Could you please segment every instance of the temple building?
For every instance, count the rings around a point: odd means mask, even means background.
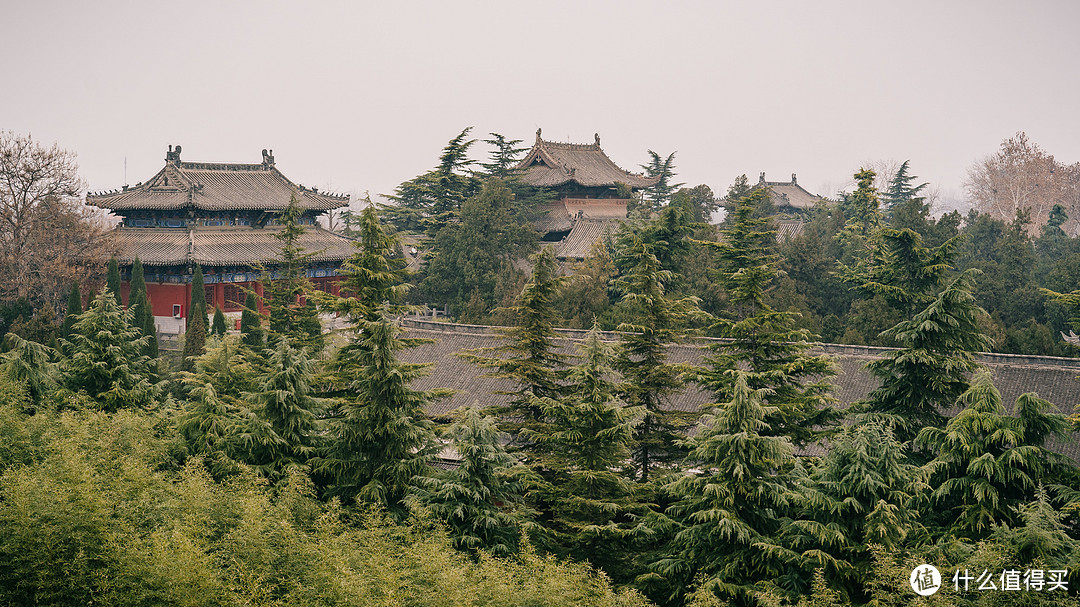
[[[276,216],[287,207],[295,191],[303,211],[299,222],[306,228],[298,243],[308,253],[314,253],[306,273],[318,289],[335,292],[339,265],[353,253],[352,240],[319,227],[318,216],[349,204],[349,196],[326,193],[291,182],[275,166],[272,151],[262,150],[262,163],[250,164],[191,162],[181,161],[181,146],[169,146],[163,169],[147,181],[119,190],[87,194],[87,204],[110,210],[123,220],[111,234],[117,244],[122,277],[121,296],[127,304],[131,267],[136,256],[141,261],[156,323],[163,337],[183,333],[195,264],[202,266],[208,312],[217,307],[237,317],[249,288],[261,295],[260,276],[266,272],[272,279],[282,243],[276,236],[282,230]]]
[[[822,198],[809,192],[798,184],[796,174],[792,173],[790,182],[783,182],[767,181],[763,171],[759,176],[759,180],[754,188],[767,187],[771,195],[771,201],[777,213],[806,212],[812,210],[815,205],[826,202]]]
[[[792,173],[790,182],[767,181],[763,171],[759,176],[759,181],[753,188],[768,188],[770,195],[770,200],[777,215],[774,224],[777,234],[777,240],[781,242],[798,237],[803,231],[805,225],[804,216],[817,205],[827,203],[825,199],[811,193],[798,184],[796,174]]]
[[[545,234],[544,240],[555,243],[556,256],[562,259],[584,259],[594,243],[612,231],[626,216],[631,193],[654,185],[660,178],[631,173],[616,165],[602,150],[598,133],[593,144],[558,143],[543,140],[538,128],[534,145],[518,166],[522,181],[533,186],[549,188],[556,193],[556,201],[545,208],[545,212],[537,222],[538,229]]]

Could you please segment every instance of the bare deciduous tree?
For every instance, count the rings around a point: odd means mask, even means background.
[[[1045,224],[1054,205],[1061,204],[1069,215],[1073,235],[1076,230],[1076,219],[1080,218],[1080,201],[1077,197],[1078,188],[1076,181],[1080,176],[1080,168],[1063,165],[1029,139],[1023,131],[1005,140],[996,154],[987,157],[970,168],[965,188],[977,209],[998,219],[1009,222],[1016,218],[1018,212],[1028,212],[1032,221],[1028,228],[1031,233],[1037,233],[1041,225]]]
[[[93,221],[93,213],[82,205],[78,197],[83,186],[74,154],[55,146],[47,147],[27,136],[0,130],[0,301],[27,297],[35,308],[44,305],[60,306],[64,300],[72,282],[85,282],[93,273],[99,273],[108,252],[99,222]]]

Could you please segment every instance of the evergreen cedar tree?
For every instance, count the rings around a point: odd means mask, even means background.
[[[566,393],[562,397],[545,399],[543,412],[549,423],[547,434],[537,439],[544,447],[540,454],[544,481],[530,487],[529,504],[541,512],[540,519],[558,552],[589,561],[617,579],[629,579],[635,574],[634,553],[651,512],[632,482],[623,471],[634,443],[634,428],[644,416],[644,408],[627,406],[619,397],[612,366],[613,348],[601,341],[599,329],[595,324],[578,348],[578,363],[566,373]]]
[[[673,152],[664,158],[652,150],[648,150],[651,162],[639,166],[645,170],[647,176],[660,178],[656,183],[643,191],[641,199],[645,208],[653,212],[659,212],[671,202],[673,194],[682,187],[684,183],[671,183],[675,173],[674,159],[675,153]]]
[[[1018,526],[1019,506],[1037,499],[1036,491],[1043,479],[1052,478],[1071,466],[1064,457],[1045,448],[1047,439],[1063,439],[1071,424],[1064,416],[1051,413],[1053,404],[1031,393],[1021,395],[1014,405],[1015,416],[1007,414],[998,391],[993,385],[988,372],[982,371],[957,401],[964,408],[942,428],[928,425],[920,430],[916,442],[934,454],[934,460],[927,466],[933,503],[943,525],[955,530],[959,535],[973,539],[982,539],[998,525]]]
[[[644,413],[635,438],[634,454],[640,482],[648,481],[651,467],[680,457],[675,441],[678,437],[678,414],[661,406],[665,397],[679,390],[685,384],[680,375],[684,368],[667,363],[666,345],[679,341],[683,333],[681,329],[692,318],[701,314],[695,297],[672,298],[666,295],[666,287],[673,279],[673,272],[662,268],[651,246],[637,234],[631,233],[625,237],[622,251],[628,271],[614,280],[615,286],[633,319],[617,326],[623,333],[616,351],[614,366],[624,379],[621,397],[630,406],[641,407]]]
[[[352,256],[343,263],[339,271],[343,278],[339,284],[339,291],[342,295],[333,305],[335,310],[346,315],[356,323],[377,321],[381,318],[384,304],[390,306],[390,312],[397,313],[401,311],[400,305],[408,289],[406,264],[399,254],[400,244],[397,238],[382,227],[376,208],[370,204],[360,214],[356,225],[359,238],[354,244],[356,250]]]
[[[426,406],[450,394],[449,390],[420,391],[409,387],[412,381],[425,373],[430,364],[403,363],[398,357],[398,352],[409,345],[400,337],[401,329],[385,317],[376,321],[365,321],[355,326],[349,343],[341,348],[329,362],[326,377],[330,387],[327,394],[332,400],[333,413],[326,423],[327,445],[323,456],[312,462],[315,471],[330,478],[329,494],[340,497],[347,503],[355,499],[384,508],[396,519],[403,519],[407,513],[404,502],[417,477],[431,476],[430,460],[438,448],[432,422],[424,414]]]
[[[438,164],[434,169],[403,183],[395,189],[395,193],[389,197],[395,204],[383,208],[390,222],[400,231],[407,232],[422,231],[432,238],[458,214],[466,201],[480,191],[480,180],[468,170],[474,162],[468,158],[468,153],[475,140],[467,139],[472,127],[466,127],[442,149]]]
[[[78,283],[72,283],[64,319],[61,329],[61,337],[66,339],[70,336],[72,329],[77,317],[84,311],[82,297]]]
[[[261,349],[264,344],[264,331],[262,327],[262,316],[258,309],[258,303],[254,290],[249,290],[246,295],[244,305],[241,316],[241,334],[243,343],[252,348]]]
[[[215,306],[215,311],[212,323],[211,333],[216,336],[221,337],[225,335],[227,331],[227,329],[225,317],[222,311],[219,307]]]
[[[765,420],[769,407],[763,404],[765,389],[752,390],[744,373],[736,371],[731,401],[717,406],[713,412],[704,416],[696,434],[683,442],[689,450],[688,459],[699,471],[684,472],[664,488],[676,501],[666,510],[679,529],[668,546],[668,555],[652,564],[654,583],[670,589],[670,601],[675,601],[696,583],[711,594],[743,604],[752,604],[757,583],[770,581],[789,594],[804,589],[798,575],[800,555],[784,544],[784,534],[794,531],[792,516],[799,511],[801,500],[796,489],[797,468],[792,444],[786,437],[762,435],[769,428]]]
[[[307,297],[314,291],[306,275],[306,268],[315,253],[306,253],[298,240],[305,230],[299,221],[302,214],[297,193],[293,191],[289,204],[279,215],[278,220],[283,228],[274,236],[282,243],[277,263],[278,277],[272,280],[267,277],[263,292],[269,294],[269,338],[272,342],[280,336],[287,336],[297,345],[315,354],[322,350],[325,341],[313,298]]]
[[[315,370],[314,363],[303,347],[294,347],[288,336],[280,335],[267,355],[266,367],[257,380],[249,398],[257,417],[252,423],[245,437],[247,445],[247,462],[274,482],[285,480],[291,472],[307,471],[309,461],[316,456],[320,437],[318,420],[325,403],[315,395],[313,384]]]
[[[469,407],[446,432],[460,458],[459,465],[443,474],[417,477],[413,499],[447,524],[454,547],[468,552],[485,551],[495,556],[510,557],[518,552],[522,531],[532,527],[521,505],[524,485],[509,473],[516,459],[507,453],[502,444],[506,437],[498,433],[495,417],[485,415],[476,407]]]
[[[109,260],[107,269],[106,284],[107,288],[116,300],[117,304],[122,305],[121,292],[121,280],[117,257],[114,255]]]
[[[924,427],[942,427],[947,419],[941,412],[954,404],[969,386],[969,374],[977,368],[973,353],[989,349],[993,342],[982,333],[979,324],[980,309],[975,302],[973,291],[977,271],[972,269],[960,274],[921,312],[889,329],[886,334],[902,345],[901,349],[868,363],[867,369],[882,382],[870,394],[865,402],[857,404],[857,410],[883,416],[894,424],[897,440],[909,442]]]
[[[61,346],[68,355],[60,364],[67,388],[76,393],[84,392],[105,412],[115,412],[122,409],[150,409],[156,405],[161,393],[160,388],[152,383],[153,373],[151,361],[144,353],[149,336],[143,336],[139,328],[132,326],[132,312],[121,308],[107,286],[93,300],[88,310],[80,315],[74,325],[69,339],[61,341]]]
[[[346,314],[352,324],[348,343],[336,351],[326,366],[325,380],[331,409],[326,424],[327,445],[322,455],[312,463],[315,471],[329,479],[328,494],[338,496],[347,502],[355,499],[387,509],[396,519],[406,516],[405,500],[419,478],[432,476],[429,462],[437,447],[432,422],[426,418],[425,407],[450,394],[448,390],[420,391],[409,387],[412,381],[425,373],[429,365],[403,363],[398,356],[399,351],[420,342],[401,338],[401,330],[388,316],[401,310],[395,303],[405,293],[401,282],[405,276],[397,256],[397,241],[385,232],[373,207],[367,207],[360,216],[361,239],[354,254],[343,266],[342,296],[333,306]]]
[[[526,429],[535,434],[541,434],[545,426],[543,410],[546,399],[558,399],[564,392],[563,383],[564,369],[570,357],[557,351],[555,343],[558,336],[553,327],[558,318],[552,299],[568,279],[558,276],[558,266],[551,248],[547,247],[532,257],[534,265],[530,279],[522,291],[518,305],[508,308],[516,318],[516,326],[498,330],[506,339],[505,345],[490,350],[466,354],[466,358],[483,367],[494,369],[490,376],[512,380],[518,386],[516,390],[502,393],[512,396],[503,418],[511,424],[503,428],[517,432]]]
[[[765,389],[767,434],[786,436],[799,446],[815,442],[830,432],[839,415],[830,405],[832,401],[830,377],[835,374],[835,368],[826,356],[810,356],[807,352],[814,337],[807,329],[798,327],[799,313],[775,310],[765,302],[765,292],[779,275],[780,258],[775,252],[775,231],[768,228],[769,219],[754,212],[770,198],[767,189],[758,188],[735,202],[734,215],[722,231],[720,241],[700,243],[716,252],[718,268],[717,281],[728,294],[729,316],[718,319],[713,328],[717,335],[731,340],[711,346],[714,354],[705,358],[708,368],[696,371],[695,378],[699,384],[713,392],[720,401],[726,401],[732,397],[736,376],[733,372],[741,367],[746,371],[742,376],[752,390]]]

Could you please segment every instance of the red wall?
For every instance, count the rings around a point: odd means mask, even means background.
[[[152,312],[154,316],[172,316],[173,304],[179,304],[183,306],[183,313],[186,317],[188,303],[190,299],[191,284],[161,283],[147,283],[147,293],[151,301]],[[215,306],[224,307],[224,284],[218,283],[211,285],[206,285],[213,293],[212,298],[208,297],[207,305],[208,313],[212,312]],[[331,283],[331,293],[337,295],[339,291],[337,285],[339,277],[313,279],[313,283],[319,288],[320,283]],[[242,288],[253,288],[261,300],[263,288],[260,282],[235,283]],[[126,304],[130,290],[130,284],[126,281],[121,284],[121,294]],[[264,313],[266,307],[261,306]]]

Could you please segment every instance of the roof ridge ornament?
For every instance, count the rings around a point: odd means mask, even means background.
[[[595,142],[595,146],[598,148],[602,147],[601,146],[600,137],[598,133],[594,133]]]
[[[175,151],[173,151],[173,146],[170,144],[165,158],[166,162],[170,162],[178,166],[179,166],[180,162],[180,155],[183,148],[179,145],[175,145]]]
[[[275,162],[272,149],[268,150],[263,148],[262,153],[262,162],[263,166],[268,168],[274,166]]]
[[[536,131],[536,143],[538,144],[542,143],[541,135],[542,133],[542,129],[538,127]]]

